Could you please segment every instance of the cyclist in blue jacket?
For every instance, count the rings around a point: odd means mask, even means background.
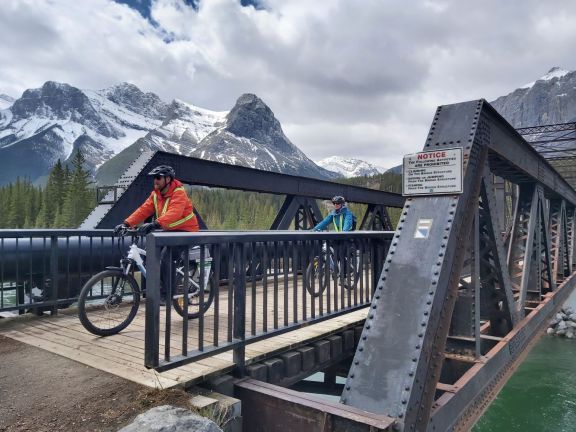
[[[321,231],[327,228],[333,222],[335,231],[353,231],[355,228],[355,217],[352,212],[347,207],[344,196],[337,195],[332,198],[332,202],[335,208],[327,215],[325,219],[318,223],[313,229],[315,231]]]

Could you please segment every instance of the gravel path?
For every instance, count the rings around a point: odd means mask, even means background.
[[[0,432],[31,431],[115,431],[127,424],[138,414],[154,406],[168,404],[187,407],[188,397],[186,393],[178,389],[163,391],[153,390],[29,345],[0,336]]]

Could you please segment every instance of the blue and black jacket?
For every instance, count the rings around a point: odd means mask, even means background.
[[[325,229],[333,222],[335,231],[353,231],[353,214],[347,207],[343,206],[337,214],[335,210],[333,210],[327,215],[325,219],[318,223],[313,229],[315,231],[321,231]]]

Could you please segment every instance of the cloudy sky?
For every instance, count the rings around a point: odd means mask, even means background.
[[[498,0],[471,1],[457,0],[135,0],[2,0],[0,8],[0,92],[18,98],[25,89],[38,87],[48,80],[68,83],[80,88],[101,89],[126,80],[169,101],[174,97],[212,110],[229,110],[241,93],[255,93],[272,108],[289,139],[314,160],[333,155],[361,158],[388,168],[400,163],[403,154],[421,150],[436,106],[484,97],[490,101],[544,75],[553,66],[576,70],[576,1]]]

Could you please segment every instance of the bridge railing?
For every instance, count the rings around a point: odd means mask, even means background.
[[[55,314],[59,307],[65,307],[75,302],[82,285],[91,275],[100,271],[107,266],[118,265],[121,254],[126,250],[122,244],[120,248],[116,247],[112,237],[112,230],[60,230],[35,229],[33,230],[0,230],[0,312],[15,311],[21,312],[50,310]]]
[[[265,232],[154,233],[148,236],[146,245],[148,274],[146,308],[145,365],[161,371],[169,369],[232,349],[235,366],[240,370],[244,369],[246,344],[293,330],[365,307],[370,303],[393,233],[389,232],[359,231],[352,233],[319,233],[291,231]],[[200,280],[204,280],[206,273],[228,276],[225,282],[218,277],[210,277],[206,286],[195,293],[196,312],[210,302],[205,312],[198,317],[188,318],[188,314],[177,315],[169,301],[165,308],[160,307],[160,256],[182,257],[183,250],[199,246],[197,256]],[[173,258],[171,276],[164,276],[171,288],[166,297],[171,298],[183,283],[177,272],[187,274],[192,264],[186,264],[182,270]],[[315,261],[320,274],[315,276]]]

